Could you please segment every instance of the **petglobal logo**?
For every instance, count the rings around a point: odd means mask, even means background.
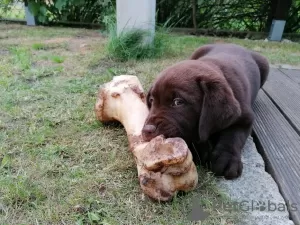
[[[285,203],[279,202],[281,203],[277,203],[270,201],[272,200],[263,201],[259,201],[253,200],[249,201],[247,200],[243,200],[245,201],[226,203],[216,204],[212,206],[216,209],[219,208],[225,209],[223,210],[228,211],[239,211],[243,212],[256,211],[264,211],[268,212],[281,211],[281,212],[288,211],[297,211],[297,204],[293,203],[290,204],[289,202]]]
[[[284,202],[275,202],[271,200],[259,201],[261,200],[243,200],[241,201],[229,202],[213,203],[211,208],[217,210],[218,210],[222,209],[223,211],[232,212],[248,212],[252,211],[271,212],[279,211],[280,212],[288,211],[290,212],[299,210],[298,209],[298,207],[296,203],[292,203],[288,201],[286,203]],[[201,206],[198,200],[194,199],[193,201],[192,208],[188,216],[189,220],[194,221],[203,221],[207,218],[209,217],[209,213],[205,211],[205,208]]]

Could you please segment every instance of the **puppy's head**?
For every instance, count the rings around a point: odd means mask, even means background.
[[[209,135],[227,126],[235,120],[241,113],[240,106],[234,96],[232,91],[224,77],[221,71],[203,63],[195,60],[187,60],[179,63],[162,71],[150,89],[147,96],[147,104],[150,111],[143,128],[142,132],[144,140],[148,141],[159,135],[163,135],[167,138],[172,137],[180,137],[189,142],[196,139],[204,141],[208,139]]]

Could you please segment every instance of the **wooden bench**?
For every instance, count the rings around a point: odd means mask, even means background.
[[[289,211],[292,219],[296,225],[300,224],[300,70],[287,70],[271,69],[268,80],[260,92],[254,105],[254,109],[256,116],[253,129],[254,138],[258,148],[265,160],[266,164],[266,169],[273,177],[277,183],[282,195],[287,203],[296,205],[297,210],[294,209]]]

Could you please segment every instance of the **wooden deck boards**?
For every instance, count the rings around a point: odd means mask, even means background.
[[[300,85],[300,71],[298,70],[281,69],[280,69],[280,71],[291,79],[296,83]]]
[[[263,88],[269,97],[277,107],[281,110],[282,114],[286,117],[295,128],[299,134],[300,132],[300,86],[287,77],[281,72],[278,70],[272,70],[269,78]]]
[[[274,177],[285,200],[291,204],[293,203],[297,205],[297,211],[290,210],[290,214],[295,224],[300,225],[300,86],[294,78],[292,80],[290,71],[283,72],[277,69],[272,69],[268,80],[260,92],[254,105],[254,109],[256,116],[253,129],[261,152],[265,159],[268,172]],[[300,76],[300,70],[298,73],[292,74],[295,77]]]

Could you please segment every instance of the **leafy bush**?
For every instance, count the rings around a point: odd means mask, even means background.
[[[106,15],[113,13],[114,6],[115,4],[115,0],[58,0],[46,1],[32,0],[28,0],[28,6],[31,12],[36,16],[37,20],[41,23],[46,24],[50,22],[63,21],[79,22],[92,23],[103,23],[103,20]]]
[[[172,22],[177,23],[177,27],[194,27],[193,20],[193,7],[197,8],[195,17],[196,27],[201,28],[217,30],[228,30],[251,31],[269,31],[272,21],[274,12],[272,12],[272,6],[277,4],[278,1],[274,0],[268,0],[264,1],[258,0],[212,0],[208,1],[202,0],[180,0],[176,1],[170,0],[157,0],[157,21],[162,23],[170,18]],[[299,26],[300,20],[300,0],[293,0],[286,23],[285,32],[300,32]]]
[[[18,4],[18,2],[17,1],[9,0],[0,0],[0,18],[11,19],[24,19],[25,17],[25,12],[22,4]]]
[[[157,16],[157,23],[163,23],[169,20],[178,27],[195,27],[216,30],[262,31],[269,31],[274,17],[274,8],[278,1],[276,0],[268,0],[264,1],[258,0],[212,0],[208,1],[200,0],[180,0],[176,1],[172,0],[157,0],[156,6]],[[74,22],[95,23],[105,24],[110,17],[115,17],[115,12],[116,0],[51,0],[47,1],[35,0],[0,0],[0,15],[7,11],[11,10],[11,4],[18,1],[27,2],[30,10],[36,17],[39,23],[45,24],[60,21]],[[296,32],[300,33],[299,22],[300,24],[300,0],[293,0],[286,23],[285,32],[291,33]],[[195,13],[191,12],[195,9]]]

